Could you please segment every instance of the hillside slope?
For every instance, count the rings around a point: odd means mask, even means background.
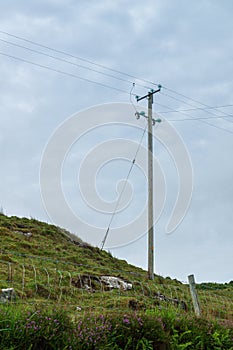
[[[120,260],[113,257],[109,252],[103,251],[84,242],[76,236],[61,228],[33,219],[23,218],[19,218],[15,216],[10,217],[0,214],[0,221],[1,256],[1,260],[12,263],[23,264],[33,260],[35,264],[44,264],[47,268],[62,265],[67,266],[67,269],[79,268],[79,271],[87,273],[107,273],[107,271],[115,271],[124,275],[134,274],[146,277],[146,272],[141,269],[129,264],[124,260]]]
[[[146,271],[127,263],[127,261],[114,258],[111,254],[96,247],[93,247],[67,231],[58,227],[34,219],[11,217],[0,214],[0,238],[1,242],[0,261],[0,288],[15,288],[18,302],[58,302],[73,306],[78,304],[82,310],[88,308],[121,309],[127,307],[134,309],[147,309],[159,306],[164,308],[171,307],[185,311],[193,311],[192,303],[188,285],[183,284],[176,280],[156,276],[154,281],[148,281]],[[221,318],[232,317],[233,309],[232,299],[233,293],[233,283],[223,285],[203,284],[198,286],[199,293],[203,311],[215,317]],[[110,282],[106,278],[114,277]]]

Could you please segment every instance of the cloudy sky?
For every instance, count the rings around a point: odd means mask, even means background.
[[[104,203],[111,206],[105,211],[110,212],[117,197],[116,184],[127,176],[133,154],[141,137],[144,120],[135,121],[134,112],[146,108],[146,100],[136,104],[135,98],[129,94],[135,82],[133,93],[142,96],[158,83],[165,87],[155,96],[153,108],[163,120],[167,119],[189,152],[193,171],[193,191],[190,206],[183,220],[174,232],[167,234],[166,227],[179,191],[179,186],[186,187],[186,183],[179,184],[177,170],[171,155],[158,139],[154,141],[156,159],[166,179],[166,196],[163,211],[155,226],[155,267],[156,273],[186,281],[189,274],[194,273],[197,281],[212,281],[227,282],[233,279],[232,271],[233,217],[233,168],[232,159],[233,137],[233,74],[232,0],[200,0],[196,1],[148,0],[143,1],[119,0],[81,1],[73,0],[12,1],[2,4],[0,16],[0,144],[1,166],[0,205],[5,214],[32,217],[60,225],[46,210],[42,199],[40,185],[40,172],[43,153],[56,130],[64,130],[64,123],[73,115],[78,116],[82,137],[67,148],[62,170],[62,186],[67,202],[75,215],[81,215],[88,224],[97,227],[107,228],[111,215],[105,213]],[[112,227],[126,226],[127,222],[133,222],[146,203],[146,175],[137,164],[129,177],[130,184],[122,198],[122,209],[112,223]],[[89,185],[88,171],[84,172],[81,184],[78,175],[81,163],[88,159],[92,161],[100,158],[104,166],[98,168],[95,185],[103,206],[100,213],[86,204],[83,192]],[[147,239],[145,234],[134,242],[110,250],[113,255],[143,268],[147,268]],[[96,110],[101,114],[99,125],[86,135],[85,128],[92,117],[96,120]],[[62,226],[82,236],[84,229],[67,220]],[[99,144],[110,141],[108,158],[102,157],[104,151]],[[130,140],[130,147],[124,147],[124,155],[120,145],[123,140]],[[133,125],[121,125],[124,113],[129,124],[132,117]],[[162,136],[164,126],[163,122],[155,128]],[[117,109],[115,103],[128,105],[125,110]],[[131,202],[124,211],[124,202],[129,196]],[[107,125],[104,116],[108,116],[112,125]],[[102,114],[101,106],[109,104]],[[146,148],[146,137],[141,146]]]

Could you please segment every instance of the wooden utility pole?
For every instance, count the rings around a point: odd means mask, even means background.
[[[148,98],[148,278],[152,281],[154,278],[154,229],[153,225],[154,221],[153,216],[153,139],[152,126],[153,122],[152,115],[153,95],[158,92],[162,89],[159,87],[157,91],[152,90],[146,95],[142,97],[136,97],[137,102],[143,99]]]
[[[149,279],[153,280],[154,278],[154,242],[153,211],[153,146],[152,123],[152,114],[153,94],[151,93],[149,94],[148,95],[148,275]]]

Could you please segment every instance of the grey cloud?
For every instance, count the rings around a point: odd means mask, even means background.
[[[232,1],[203,1],[190,3],[184,0],[155,2],[123,1],[92,1],[86,2],[51,0],[47,1],[6,2],[2,6],[1,17],[1,29],[107,65],[113,68],[160,83],[211,106],[232,103],[232,6]],[[39,189],[39,171],[42,152],[50,136],[62,121],[76,111],[95,104],[116,101],[129,102],[129,96],[19,62],[0,56],[0,144],[1,168],[0,203],[8,214],[31,215],[47,221],[47,216],[42,206]],[[156,264],[160,273],[184,279],[188,272],[196,272],[198,280],[229,280],[231,272],[226,266],[232,266],[232,233],[232,195],[232,135],[197,121],[191,122],[173,123],[182,136],[191,154],[195,176],[193,198],[189,212],[175,233],[169,236],[164,234],[164,228],[170,213],[177,189],[176,173],[166,152],[156,143],[155,152],[165,171],[169,190],[164,214],[156,227],[157,254]],[[30,60],[77,74],[130,91],[131,85],[66,65],[44,57],[11,48],[0,42],[0,51],[20,56]],[[118,255],[146,268],[146,236],[132,245],[115,251]],[[163,95],[156,95],[154,109],[166,110],[155,103],[160,103],[171,108],[190,108],[184,102],[173,100]],[[214,125],[233,131],[233,124],[222,120],[211,120]],[[189,118],[185,115],[173,113],[166,115],[167,119]],[[203,111],[187,112],[192,116],[211,116]],[[133,91],[138,94],[146,93],[147,89],[136,87]],[[73,176],[66,178],[68,188],[72,188]],[[223,110],[233,115],[232,107]],[[173,95],[185,101],[184,97]],[[191,104],[197,106],[193,101],[187,100]],[[10,39],[1,34],[1,38]],[[192,254],[187,253],[192,248]],[[143,190],[139,196],[143,197]]]

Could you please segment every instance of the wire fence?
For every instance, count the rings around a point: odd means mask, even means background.
[[[167,284],[149,281],[145,279],[134,279],[132,275],[130,280],[122,279],[113,275],[85,274],[77,270],[65,270],[58,267],[50,268],[32,263],[18,264],[0,260],[0,283],[2,289],[12,288],[15,294],[10,297],[11,302],[19,304],[57,304],[80,312],[87,311],[115,312],[125,310],[139,310],[144,311],[157,308],[162,309],[173,308],[178,313],[194,313],[191,296],[188,284]],[[228,291],[216,290],[198,290],[198,294],[202,315],[206,317],[224,321],[225,320],[233,322],[233,289]]]

